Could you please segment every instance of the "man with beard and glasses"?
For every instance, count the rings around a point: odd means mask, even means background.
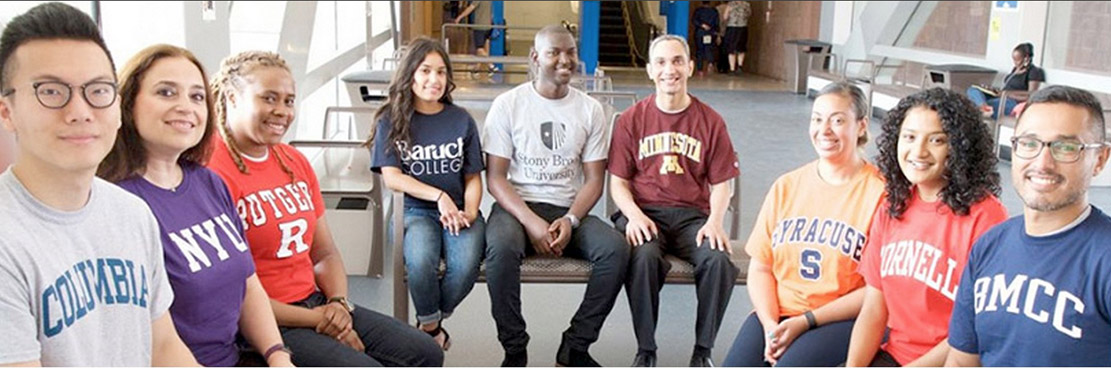
[[[536,34],[530,57],[538,77],[499,96],[494,100],[485,121],[484,149],[486,153],[488,189],[496,200],[487,223],[486,277],[499,340],[506,352],[502,366],[523,366],[527,364],[527,346],[529,338],[521,311],[520,288],[520,267],[524,256],[535,254],[581,258],[592,263],[592,272],[581,304],[564,334],[555,361],[562,366],[598,366],[588,353],[589,345],[596,341],[604,321],[612,309],[624,279],[628,257],[628,247],[617,232],[599,219],[587,214],[602,194],[607,156],[608,132],[602,105],[583,92],[568,86],[578,64],[577,49],[573,36],[561,26],[547,26]]]
[[[687,81],[693,70],[688,46],[683,38],[664,34],[650,43],[647,73],[655,83],[655,93],[623,112],[614,128],[609,157],[610,185],[612,198],[621,211],[613,216],[614,224],[632,246],[626,286],[638,347],[633,366],[653,366],[657,363],[655,333],[659,307],[659,293],[670,266],[663,254],[673,254],[694,265],[697,299],[696,342],[690,362],[690,366],[711,366],[710,354],[739,270],[731,261],[732,250],[723,223],[731,192],[730,180],[739,175],[739,167],[724,119],[710,107],[688,93]]]
[[[950,323],[948,366],[1111,366],[1111,250],[1107,239],[1111,238],[1111,217],[1089,203],[1087,192],[1092,179],[1100,173],[1108,159],[1104,118],[1100,104],[1091,93],[1070,87],[1054,86],[1036,92],[1019,118],[1013,140],[1012,181],[1024,204],[1024,213],[989,230],[975,244],[960,283]]]

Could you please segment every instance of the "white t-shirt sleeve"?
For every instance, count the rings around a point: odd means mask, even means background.
[[[514,92],[510,91],[494,100],[487,114],[484,126],[484,138],[482,139],[484,152],[488,154],[505,158],[513,158],[513,149],[511,115],[510,111],[508,107],[509,103],[507,94]]]
[[[589,125],[589,133],[583,154],[582,162],[593,162],[607,159],[608,155],[609,134],[610,130],[609,125],[609,118],[605,115],[604,110],[600,103],[591,98],[586,98],[591,105],[591,109]]]
[[[143,228],[145,242],[150,250],[148,263],[151,267],[149,279],[151,284],[149,309],[152,322],[163,316],[168,310],[174,299],[174,295],[168,279],[165,266],[162,242],[157,221],[153,215],[147,210]]]
[[[10,258],[11,254],[0,254],[0,321],[0,336],[3,336],[4,343],[0,344],[0,364],[8,364],[32,361],[41,359],[41,346],[37,338],[36,317],[32,311],[34,304],[28,299],[32,293],[28,290],[27,281],[20,271],[16,260]],[[0,249],[13,249],[6,246],[0,241]]]

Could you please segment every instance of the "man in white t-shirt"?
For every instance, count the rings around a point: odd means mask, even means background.
[[[555,361],[564,366],[598,366],[588,353],[589,345],[595,342],[623,284],[628,260],[628,246],[620,234],[601,220],[587,214],[602,194],[609,140],[606,120],[601,104],[584,93],[568,86],[578,64],[577,49],[573,36],[561,26],[548,26],[537,33],[530,57],[539,77],[495,98],[485,122],[484,149],[487,155],[487,176],[490,192],[496,200],[487,223],[486,277],[499,339],[505,350],[504,366],[523,366],[527,364],[527,346],[529,339],[521,312],[520,289],[520,265],[525,256],[535,254],[581,258],[592,262],[593,270],[582,302],[564,335]]]
[[[0,38],[0,126],[15,136],[19,153],[9,169],[0,175],[0,322],[0,365],[103,366],[198,365],[175,331],[168,309],[174,298],[166,275],[158,224],[144,201],[107,182],[94,178],[99,163],[113,146],[120,123],[120,112],[113,61],[95,23],[81,11],[62,3],[46,3],[10,20]]]

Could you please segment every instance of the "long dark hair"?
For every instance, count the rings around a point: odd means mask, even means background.
[[[205,102],[208,112],[205,118],[205,125],[200,142],[184,151],[179,158],[179,162],[189,162],[203,167],[211,156],[212,148],[210,142],[214,132],[213,106],[208,78],[200,61],[188,50],[172,45],[160,44],[148,47],[140,51],[125,64],[119,75],[120,83],[119,87],[121,116],[121,128],[111,151],[98,168],[98,175],[109,182],[118,182],[131,176],[140,174],[145,169],[148,157],[134,119],[134,112],[136,101],[147,73],[158,60],[178,57],[186,59],[200,71],[205,89]]]
[[[932,88],[914,94],[900,100],[895,108],[889,112],[877,142],[879,153],[876,158],[877,165],[885,179],[888,213],[893,218],[900,218],[907,208],[911,193],[911,184],[899,167],[897,148],[901,127],[909,110],[918,107],[924,107],[936,112],[941,120],[942,129],[948,136],[949,153],[945,163],[943,178],[946,183],[939,193],[940,200],[958,215],[967,215],[972,205],[991,194],[1000,195],[1000,177],[995,168],[997,161],[994,151],[992,136],[986,124],[982,123],[978,110],[972,102],[963,95],[946,89]]]
[[[385,104],[376,111],[374,118],[375,125],[384,117],[388,118],[392,126],[386,139],[387,149],[396,149],[397,143],[402,142],[408,143],[411,137],[410,130],[410,123],[415,110],[413,89],[414,75],[425,58],[432,53],[438,53],[446,64],[446,84],[439,102],[446,104],[452,104],[451,94],[455,87],[452,65],[447,52],[439,42],[426,37],[418,37],[409,43],[409,50],[400,63],[400,69],[396,69],[388,89],[388,95]],[[371,146],[376,138],[376,129],[371,129],[371,134],[366,142],[366,146]]]

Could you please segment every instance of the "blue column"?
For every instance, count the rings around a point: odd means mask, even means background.
[[[592,75],[598,65],[599,51],[600,19],[600,15],[601,9],[599,1],[581,1],[580,12],[581,12],[580,27],[580,43],[579,47],[581,60],[584,62],[587,74]]]
[[[689,12],[690,6],[689,1],[667,1],[666,9],[667,23],[667,33],[681,37],[688,38]]]
[[[490,56],[504,56],[506,52],[505,44],[508,32],[505,28],[500,30],[501,37],[491,40],[491,45]],[[506,23],[504,17],[504,1],[490,1],[491,9],[492,23],[496,25],[505,25]]]

